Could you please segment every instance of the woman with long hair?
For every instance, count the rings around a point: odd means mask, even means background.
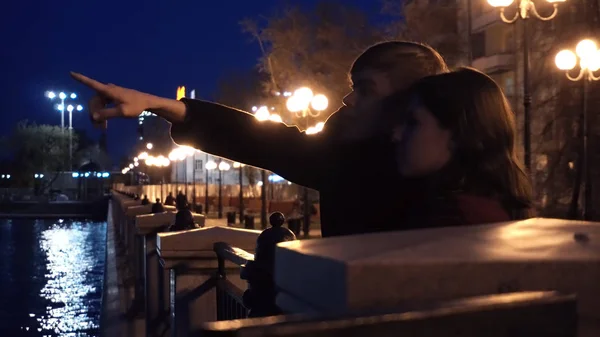
[[[401,93],[389,99],[386,110],[390,111],[396,125],[393,136],[399,172],[412,187],[408,210],[404,217],[408,227],[431,227],[479,224],[524,219],[531,216],[532,192],[530,180],[516,153],[516,131],[514,115],[501,89],[489,76],[471,68],[462,68],[453,72],[426,77],[417,82],[407,93]],[[408,109],[397,108],[408,104]]]

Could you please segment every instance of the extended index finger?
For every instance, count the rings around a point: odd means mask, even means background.
[[[69,73],[71,74],[71,75],[74,79],[98,92],[105,93],[109,87],[105,84],[100,82],[81,74],[74,72]]]

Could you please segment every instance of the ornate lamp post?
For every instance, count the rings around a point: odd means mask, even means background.
[[[240,223],[244,223],[244,208],[243,187],[243,167],[246,165],[238,162],[234,162],[233,167],[238,169],[239,182],[239,186],[240,190],[239,193],[239,215]]]
[[[582,154],[579,161],[581,168],[582,179],[584,190],[584,196],[582,206],[582,215],[584,220],[590,220],[590,215],[592,194],[591,187],[591,178],[589,168],[589,123],[587,107],[588,101],[589,86],[590,82],[600,80],[600,72],[596,74],[600,69],[600,51],[594,41],[590,39],[584,39],[577,44],[574,52],[567,49],[560,51],[555,58],[555,62],[558,69],[565,71],[566,77],[572,81],[582,81],[582,115],[581,113],[582,126]],[[570,214],[572,217],[576,213],[577,203],[571,205]],[[579,65],[579,71],[576,76],[572,76],[571,73]],[[577,185],[574,193],[580,192]],[[573,200],[577,200],[576,196]]]
[[[69,170],[73,170],[73,152],[72,133],[72,114],[75,109],[79,112],[83,110],[83,106],[81,105],[77,105],[76,107],[72,105],[68,105],[67,108],[68,113],[69,111],[69,128],[68,126],[69,134]],[[76,94],[71,94],[74,95]]]
[[[231,168],[230,164],[223,160],[219,160],[219,162],[210,161],[206,163],[205,168],[210,171],[211,170],[218,169],[219,173],[219,179],[218,177],[219,182],[218,189],[218,217],[219,219],[223,218],[223,210],[222,193],[222,189],[223,171],[227,171]]]
[[[266,230],[267,226],[267,182],[268,184],[267,174],[266,170],[262,169],[261,172],[261,179],[262,183],[261,188],[261,228]],[[256,119],[261,122],[269,121],[279,123],[283,123],[281,116],[275,113],[271,113],[266,106],[256,107],[255,105],[252,110]]]
[[[532,0],[517,0],[517,6],[515,16],[509,19],[505,14],[505,9],[515,3],[515,0],[487,0],[490,5],[500,9],[500,17],[504,23],[513,24],[521,19],[523,26],[523,61],[524,65],[523,76],[523,86],[524,90],[523,95],[524,119],[524,159],[526,167],[530,170],[531,168],[531,99],[531,83],[529,70],[530,64],[530,42],[529,19],[534,18],[543,21],[548,21],[554,18],[558,12],[557,4],[567,0],[545,0],[549,3],[552,3],[554,7],[553,13],[548,16],[543,16],[538,13],[535,4]]]
[[[302,118],[305,122],[305,133],[308,135],[320,132],[324,128],[324,123],[319,123],[315,126],[309,127],[309,117],[318,117],[328,106],[328,98],[322,94],[315,95],[311,89],[306,87],[304,87],[294,91],[294,93],[287,99],[286,106],[289,111],[295,114],[297,118]],[[303,187],[303,218],[304,232],[305,236],[308,236],[311,214],[311,209],[308,188]]]

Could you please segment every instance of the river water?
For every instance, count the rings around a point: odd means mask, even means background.
[[[97,336],[100,319],[106,240],[106,223],[102,222],[62,220],[0,219],[0,336],[12,337],[25,336],[33,336],[37,337],[54,336],[82,337]]]

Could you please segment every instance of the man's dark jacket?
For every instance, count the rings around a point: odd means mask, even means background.
[[[283,123],[257,121],[252,114],[218,104],[199,100],[182,99],[188,108],[185,121],[172,124],[171,135],[176,144],[192,146],[208,153],[271,171],[292,182],[320,191],[321,228],[323,237],[355,234],[393,229],[399,225],[395,221],[398,204],[397,177],[391,141],[387,135],[351,144],[338,141],[340,134],[344,132],[341,121],[344,117],[342,112],[335,113],[327,122],[323,131],[313,135],[307,135]]]

